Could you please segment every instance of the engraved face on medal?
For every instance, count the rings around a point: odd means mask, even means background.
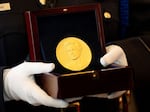
[[[82,40],[76,37],[65,37],[67,38],[62,39],[58,44],[56,48],[56,56],[58,61],[63,67],[72,71],[80,71],[86,68],[91,62],[92,58],[92,54],[90,49],[88,45]]]

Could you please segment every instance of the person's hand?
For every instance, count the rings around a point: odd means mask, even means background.
[[[57,99],[53,98],[50,96],[36,84],[36,82],[34,78],[34,75],[38,74],[51,72],[55,67],[56,66],[52,63],[33,62],[32,62],[24,62],[10,69],[5,69],[3,74],[4,84],[4,99],[5,101],[14,100],[22,100],[28,102],[28,103],[36,106],[41,105],[42,105],[59,108],[64,108],[68,106],[68,103],[61,99]]]
[[[113,64],[117,64],[123,66],[128,66],[128,64],[125,52],[123,50],[120,46],[114,45],[110,45],[106,47],[106,54],[102,57],[100,59],[100,63],[105,67],[109,65],[115,63]]]

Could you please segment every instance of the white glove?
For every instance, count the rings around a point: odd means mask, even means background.
[[[34,77],[34,75],[38,74],[51,72],[55,67],[56,66],[52,63],[33,62],[32,62],[24,62],[19,65],[10,69],[5,69],[4,72],[3,76],[4,82],[4,99],[5,101],[14,100],[22,100],[27,102],[35,106],[42,105],[59,108],[64,108],[68,106],[68,103],[61,99],[57,99],[53,98],[50,96],[36,84]]]
[[[104,56],[100,58],[100,63],[105,67],[109,65],[114,63],[119,65],[126,66],[128,65],[126,56],[123,50],[120,46],[114,45],[110,45],[106,47],[106,52],[107,52]]]

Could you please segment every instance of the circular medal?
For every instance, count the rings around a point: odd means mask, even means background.
[[[76,37],[67,37],[63,39],[58,43],[58,44],[56,48],[56,56],[58,61],[63,67],[72,71],[79,71],[85,69],[91,62],[92,58],[92,54],[90,49],[88,45],[82,40]]]

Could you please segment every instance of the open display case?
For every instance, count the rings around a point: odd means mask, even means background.
[[[105,38],[104,36],[101,6],[98,2],[93,4],[81,5],[46,9],[35,11],[25,11],[25,17],[27,30],[29,43],[30,57],[30,61],[37,61],[50,62],[55,63],[55,70],[51,73],[47,73],[44,75],[38,77],[41,87],[50,95],[56,98],[70,98],[102,93],[106,92],[110,92],[122,90],[127,90],[131,89],[132,85],[132,75],[133,73],[131,68],[127,66],[111,66],[107,68],[102,67],[99,61],[101,56],[105,55]]]

